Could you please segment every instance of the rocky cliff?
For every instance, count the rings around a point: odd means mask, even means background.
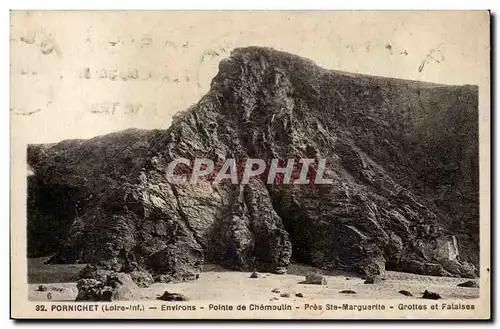
[[[478,161],[478,89],[474,86],[447,86],[411,81],[359,75],[323,69],[307,59],[266,48],[250,47],[234,50],[229,58],[222,61],[209,91],[197,104],[178,114],[168,130],[141,131],[132,129],[87,140],[70,140],[48,145],[29,145],[28,164],[33,173],[28,179],[28,256],[53,255],[50,261],[56,263],[91,263],[106,270],[123,271],[148,270],[157,281],[169,282],[196,278],[204,262],[210,262],[241,270],[255,269],[283,273],[291,260],[327,269],[338,269],[378,275],[386,269],[436,275],[476,276],[479,264]],[[220,163],[229,158],[293,159],[308,158],[326,158],[326,175],[334,181],[332,185],[303,185],[267,184],[266,177],[254,177],[245,185],[232,184],[227,179],[218,183],[208,180],[197,184],[173,185],[166,180],[166,166],[178,157],[192,159],[202,157]]]

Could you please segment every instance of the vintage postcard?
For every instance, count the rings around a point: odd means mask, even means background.
[[[11,318],[20,319],[481,319],[490,319],[490,13],[486,11],[12,11],[10,28],[11,204]]]

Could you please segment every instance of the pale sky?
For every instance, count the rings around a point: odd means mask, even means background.
[[[74,12],[11,12],[11,112],[12,138],[30,143],[54,142],[69,138],[86,138],[132,127],[141,128],[168,128],[172,114],[197,102],[208,89],[211,80],[216,73],[218,64],[233,48],[254,45],[268,46],[309,58],[324,68],[375,75],[458,85],[474,84],[489,93],[489,18],[486,12],[232,12]],[[428,61],[419,73],[419,68],[427,56]],[[114,110],[114,114],[101,113]],[[36,111],[31,115],[18,115]]]

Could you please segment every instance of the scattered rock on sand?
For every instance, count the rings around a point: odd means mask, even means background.
[[[39,285],[37,291],[47,291],[47,287],[44,285]]]
[[[276,293],[280,293],[280,290],[278,288],[274,288],[271,292]]]
[[[159,297],[157,297],[158,300],[171,301],[185,301],[189,300],[187,297],[179,293],[171,293],[167,291],[165,291],[163,295]]]
[[[326,285],[327,283],[326,279],[321,275],[314,273],[306,276],[304,281],[303,281],[299,283],[306,284],[311,284],[322,285]]]
[[[270,301],[279,300],[279,298],[278,297],[274,297],[270,299]]]
[[[258,278],[259,276],[257,272],[253,272],[250,276],[250,278]]]
[[[347,294],[356,294],[356,292],[352,290],[343,290],[341,291],[340,292],[340,293]]]
[[[346,277],[345,280],[350,280],[350,278],[348,277]]]
[[[66,289],[66,288],[54,286],[54,287],[49,288],[54,291],[61,292],[65,291]]]
[[[432,299],[434,300],[441,299],[441,297],[438,293],[432,292],[430,292],[427,290],[426,289],[422,297],[422,298],[427,299]]]
[[[280,275],[288,273],[287,272],[287,271],[286,267],[277,267],[274,271],[275,274],[280,274]]]
[[[472,281],[470,280],[465,282],[457,284],[458,287],[462,287],[475,288],[479,288],[479,286],[478,282]]]
[[[281,297],[288,298],[290,297],[290,294],[288,293],[283,293],[279,296]]]
[[[406,296],[414,296],[408,291],[404,290],[400,290],[399,293]]]
[[[297,297],[303,298],[304,297],[302,293],[298,293],[294,295]]]

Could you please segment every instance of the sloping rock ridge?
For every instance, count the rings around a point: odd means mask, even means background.
[[[90,263],[103,269],[123,272],[148,271],[156,281],[169,282],[196,279],[204,263],[218,263],[232,269],[283,272],[292,260],[325,269],[355,271],[366,274],[381,274],[386,269],[424,274],[475,277],[479,266],[478,123],[478,88],[474,86],[450,86],[353,74],[323,69],[304,58],[267,48],[249,47],[234,50],[229,58],[222,61],[208,93],[197,104],[176,115],[170,129],[147,131],[132,129],[86,140],[70,140],[48,145],[29,145],[28,162],[33,174],[28,177],[28,257],[52,255],[50,263]],[[231,184],[229,180],[180,185],[170,184],[166,178],[166,168],[171,161],[180,158],[208,158],[220,163],[229,158],[291,159],[326,158],[326,176],[332,179],[332,185],[303,185],[267,184],[266,177],[253,177],[247,185]]]

